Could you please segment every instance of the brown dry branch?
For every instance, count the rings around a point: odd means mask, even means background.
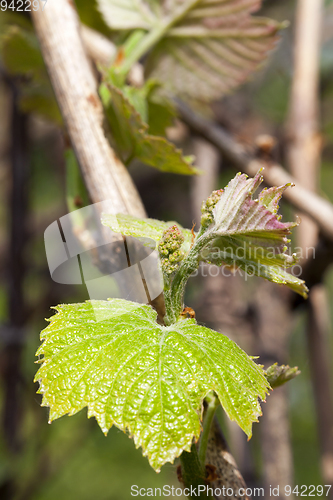
[[[211,427],[207,449],[207,462],[208,466],[212,464],[213,475],[212,480],[208,485],[215,490],[221,489],[223,494],[215,497],[219,500],[250,500],[249,496],[241,494],[247,487],[234,459],[229,450],[226,442],[216,420],[214,420]],[[229,490],[231,494],[227,494]]]
[[[330,339],[329,340],[330,326],[329,307],[326,288],[321,284],[312,287],[311,296],[311,300],[309,306],[309,322],[307,331],[308,339],[308,347],[312,377],[312,382],[314,391],[314,399],[316,403],[318,432],[321,455],[321,470],[324,482],[333,485],[333,415],[332,392],[331,382],[332,378],[332,373],[330,363],[329,351]]]
[[[80,24],[73,2],[66,0],[58,0],[49,4],[47,9],[32,11],[32,17],[43,55],[57,99],[62,114],[91,198],[94,204],[105,200],[110,213],[122,212],[144,217],[145,211],[139,196],[127,170],[113,151],[106,137],[103,128],[103,111],[101,102],[97,92],[97,84],[91,64],[86,54],[80,32]],[[100,43],[101,38],[94,37],[95,43]]]
[[[287,157],[291,172],[299,184],[311,191],[316,191],[318,180],[318,171],[320,163],[321,141],[319,130],[319,69],[320,47],[320,34],[324,0],[298,0],[296,12],[294,62],[294,69],[289,108],[289,116],[287,124],[288,145],[287,150]],[[306,216],[297,230],[298,236],[298,244],[304,248],[315,245],[317,235],[317,226]]]
[[[290,168],[298,184],[312,191],[316,191],[321,157],[321,140],[319,132],[320,117],[319,112],[319,77],[321,32],[324,4],[323,0],[298,0],[296,14],[295,37],[294,68],[287,129],[289,142],[287,149],[287,155]],[[313,390],[316,403],[316,407],[318,431],[321,454],[321,469],[324,482],[333,486],[333,409],[330,360],[327,355],[329,348],[329,333],[331,329],[329,318],[329,308],[324,284],[319,284],[311,289],[307,306],[308,320],[307,330],[308,352],[312,375]],[[297,229],[297,244],[305,250],[316,245],[318,227],[307,217],[303,217],[302,223]],[[333,492],[329,493],[333,499]]]
[[[112,61],[115,56],[117,51],[115,46],[103,35],[96,31],[84,25],[80,25],[80,30],[82,39],[85,49],[89,46],[89,55],[93,60],[97,60],[103,65],[109,65]]]

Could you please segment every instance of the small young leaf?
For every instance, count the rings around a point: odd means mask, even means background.
[[[288,187],[293,186],[289,182],[288,184],[278,187],[264,188],[259,194],[259,203],[265,206],[268,210],[274,214],[278,212],[279,206],[279,202],[284,192]]]
[[[124,85],[121,89],[128,100],[140,115],[142,119],[148,126],[148,133],[152,135],[165,136],[166,132],[166,128],[171,126],[177,114],[174,106],[170,99],[162,96],[157,92],[161,86],[157,81],[149,79],[144,83],[142,87],[135,87],[128,85]]]
[[[160,28],[161,34],[158,44],[150,51],[146,67],[146,74],[160,80],[167,90],[183,97],[198,100],[210,100],[217,99],[245,81],[249,76],[266,58],[269,51],[273,49],[278,39],[277,34],[280,24],[272,20],[250,15],[261,7],[262,0],[177,0],[170,2],[153,0],[98,0],[99,6],[106,22],[114,30],[143,29],[156,34]]]
[[[177,114],[174,106],[170,100],[159,95],[155,93],[148,97],[147,103],[148,111],[148,123],[149,127],[148,132],[153,135],[164,136],[166,135],[166,129],[172,126],[175,118]]]
[[[127,163],[134,158],[162,171],[186,175],[192,175],[199,172],[191,165],[193,158],[183,157],[181,151],[163,137],[154,136],[147,133],[148,126],[142,119],[140,115],[121,90],[110,83],[102,85],[100,91],[114,140],[114,146],[124,162]]]
[[[250,274],[256,275],[277,283],[286,285],[306,298],[308,290],[304,282],[285,270],[297,262],[296,255],[286,253],[290,231],[297,223],[281,223],[281,216],[277,215],[278,202],[283,192],[288,186],[275,187],[263,191],[259,196],[259,200],[253,200],[252,195],[263,180],[260,172],[252,179],[243,174],[239,174],[229,182],[213,210],[213,222],[206,232],[206,235],[211,237],[211,241],[203,251],[201,257],[204,261],[218,265],[226,264],[231,266],[235,265]]]
[[[289,367],[289,365],[282,365],[280,366],[275,363],[269,367],[266,371],[266,377],[272,389],[280,386],[291,380],[297,376],[301,373],[298,369],[298,367]]]
[[[102,68],[104,81],[120,89],[123,93],[125,97],[140,115],[143,122],[148,125],[148,132],[153,135],[166,136],[166,128],[172,126],[174,120],[177,115],[175,106],[171,100],[159,92],[161,85],[157,80],[149,79],[144,82],[142,86],[138,87],[129,85],[123,83],[123,78],[119,76],[117,66],[112,66],[108,69]],[[108,92],[104,88],[105,97],[107,101],[109,98]]]
[[[257,365],[233,342],[226,337],[207,328],[197,325],[194,319],[181,321],[166,328],[156,323],[156,313],[151,307],[119,299],[114,299],[107,301],[91,301],[81,304],[61,305],[56,308],[58,313],[51,318],[51,323],[41,334],[43,343],[36,353],[43,356],[42,364],[34,379],[40,383],[39,393],[43,394],[42,405],[50,407],[50,421],[67,414],[72,416],[83,408],[88,406],[88,417],[95,416],[105,435],[113,425],[133,436],[136,446],[141,446],[152,467],[159,470],[164,463],[173,461],[184,450],[190,451],[192,440],[199,437],[203,398],[211,391],[215,391],[229,417],[237,422],[250,438],[253,421],[257,421],[261,411],[258,399],[264,400],[269,387],[263,369]],[[94,312],[97,308],[100,321],[96,321]]]
[[[113,231],[127,236],[131,236],[137,238],[150,248],[155,249],[157,244],[161,239],[165,230],[176,224],[174,221],[165,222],[153,219],[140,219],[131,215],[123,214],[111,215],[113,214],[102,214],[102,225],[109,227]],[[192,240],[192,234],[190,230],[182,228],[178,223],[177,225],[183,234],[185,239],[182,247],[185,252],[189,250]]]

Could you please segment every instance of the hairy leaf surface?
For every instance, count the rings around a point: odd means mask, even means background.
[[[203,100],[217,99],[244,81],[265,59],[268,53],[276,44],[279,24],[272,20],[250,15],[260,8],[262,0],[174,0],[170,1],[150,0],[98,0],[100,9],[106,21],[112,29],[123,30],[142,28],[148,31],[161,32],[160,40],[150,53],[146,67],[147,75],[158,78],[168,90],[185,97]]]
[[[140,115],[121,90],[110,84],[103,84],[101,88],[101,94],[114,140],[114,146],[124,162],[127,163],[134,158],[162,171],[186,175],[198,174],[198,170],[192,166],[193,157],[184,157],[181,151],[163,137],[155,136],[148,133],[148,126],[142,119]]]
[[[132,436],[137,447],[141,446],[151,465],[157,470],[166,462],[172,462],[184,449],[189,451],[193,438],[199,439],[203,397],[210,391],[215,391],[228,415],[251,437],[252,424],[262,412],[257,398],[264,400],[269,386],[262,368],[254,363],[236,344],[223,335],[196,324],[195,320],[184,320],[165,328],[156,323],[156,313],[151,307],[119,299],[107,301],[91,301],[81,304],[61,305],[56,308],[58,313],[51,318],[50,324],[41,334],[43,343],[37,352],[38,357],[43,355],[42,364],[34,379],[40,383],[39,392],[43,394],[42,405],[50,407],[50,421],[67,414],[72,416],[83,408],[88,406],[88,417],[95,416],[104,434],[114,425]],[[96,322],[94,312],[96,308],[102,321]]]
[[[260,172],[253,178],[249,178],[244,174],[239,174],[229,182],[213,211],[214,220],[207,232],[213,239],[202,253],[202,259],[208,262],[219,265],[223,263],[232,266],[236,265],[248,273],[257,275],[277,283],[284,284],[305,297],[308,291],[304,282],[285,270],[297,262],[295,254],[291,255],[287,253],[288,236],[297,223],[289,222],[285,223],[281,221],[281,216],[277,215],[278,203],[284,191],[289,185],[262,190],[257,200],[252,199],[252,195],[263,180]]]
[[[114,232],[122,234],[126,236],[131,236],[137,238],[145,244],[145,246],[155,249],[156,245],[161,239],[165,230],[176,224],[183,234],[185,239],[183,245],[183,249],[186,253],[191,246],[192,238],[192,234],[190,230],[182,228],[179,224],[172,221],[166,222],[153,219],[142,219],[126,214],[119,214],[115,215],[109,214],[103,214],[101,220],[103,225],[111,228]]]

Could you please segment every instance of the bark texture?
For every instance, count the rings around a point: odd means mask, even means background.
[[[102,105],[97,92],[97,84],[91,64],[86,54],[80,32],[80,24],[73,2],[68,0],[58,0],[49,3],[44,11],[38,10],[31,13],[45,62],[47,66],[53,87],[74,149],[83,173],[91,198],[94,203],[105,201],[105,206],[110,213],[128,213],[138,216],[145,216],[145,211],[135,187],[125,167],[115,154],[105,136],[103,125],[103,114]]]

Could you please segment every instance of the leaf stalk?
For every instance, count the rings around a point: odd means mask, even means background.
[[[201,490],[198,488],[204,486],[204,491],[198,494],[194,493],[189,495],[191,497],[195,496],[197,498],[204,498],[207,500],[214,500],[211,496],[204,493],[207,485],[205,479],[205,469],[202,465],[199,459],[198,453],[195,444],[193,443],[191,448],[191,452],[183,451],[180,457],[181,464],[182,478],[183,483],[185,488],[187,488],[191,491],[195,490],[197,493]]]
[[[207,403],[207,407],[205,413],[203,423],[203,428],[199,444],[198,456],[202,466],[205,467],[205,461],[208,442],[211,426],[216,411],[220,403],[218,397],[213,393],[209,393],[205,399]]]
[[[186,284],[192,273],[198,268],[200,260],[200,254],[203,249],[208,243],[211,237],[206,234],[200,236],[200,232],[195,241],[193,246],[187,255],[183,260],[173,279],[171,286],[172,309],[177,322],[178,321],[184,305],[184,295]]]

